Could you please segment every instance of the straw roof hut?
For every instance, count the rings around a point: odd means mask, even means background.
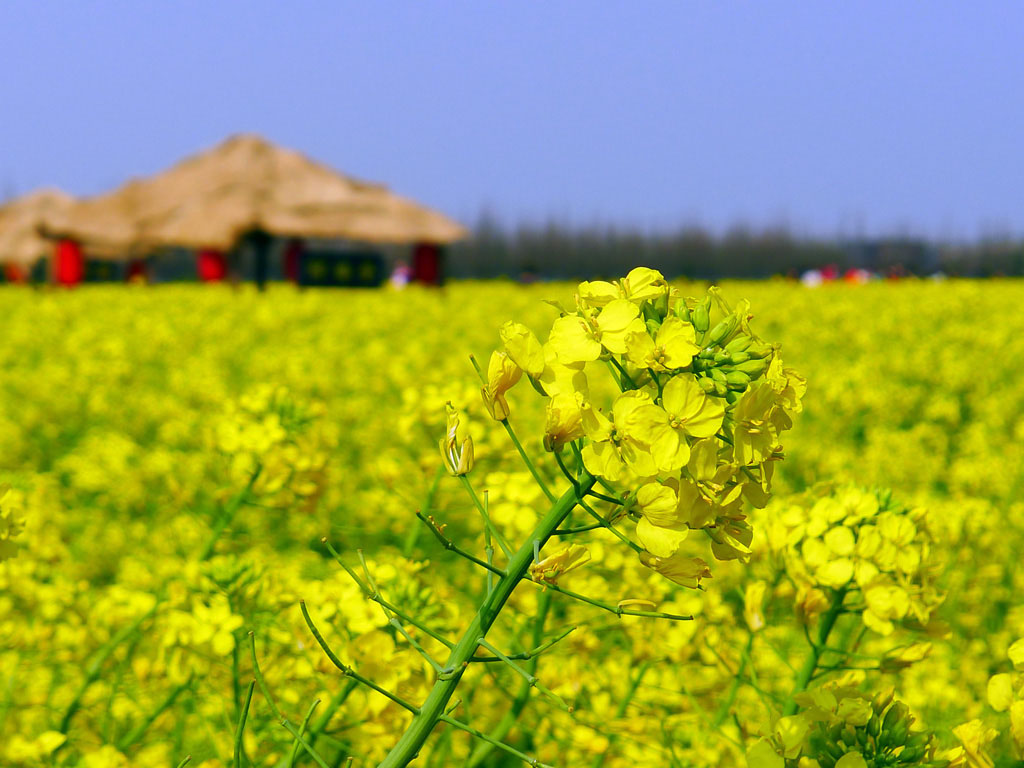
[[[53,243],[40,234],[39,227],[48,217],[62,215],[74,202],[72,197],[57,189],[44,188],[0,205],[0,264],[12,265],[23,271],[28,271],[40,259],[50,256],[53,250]]]
[[[394,194],[384,186],[351,179],[294,151],[280,148],[255,135],[238,135],[203,153],[189,157],[169,169],[146,179],[130,181],[111,193],[83,200],[62,214],[48,218],[45,229],[48,236],[76,240],[90,250],[140,254],[166,245],[229,250],[248,232],[257,231],[283,237],[342,239],[380,244],[449,243],[467,236],[464,228],[444,215]]]

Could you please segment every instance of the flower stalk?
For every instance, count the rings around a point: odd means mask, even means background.
[[[381,764],[379,768],[402,768],[414,759],[439,721],[445,719],[445,709],[458,686],[464,672],[490,628],[514,590],[526,577],[534,556],[534,542],[538,541],[542,545],[549,539],[578,503],[577,489],[573,488],[566,491],[548,511],[525,541],[512,555],[505,572],[487,595],[474,618],[450,654],[445,666],[451,676],[439,676],[423,704],[415,714],[408,728]],[[593,486],[595,479],[586,473],[579,486],[584,494]]]

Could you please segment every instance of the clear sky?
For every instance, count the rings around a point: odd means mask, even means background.
[[[786,224],[798,233],[837,234],[915,233],[946,239],[1001,233],[1024,234],[1024,3],[938,0],[623,2],[600,0],[281,2],[12,0],[0,4],[0,197],[52,184],[79,195],[105,191],[130,176],[154,172],[237,131],[256,131],[359,177],[377,181],[471,223],[485,206],[506,222],[547,220],[668,228],[695,222],[719,231],[741,220],[755,227]]]

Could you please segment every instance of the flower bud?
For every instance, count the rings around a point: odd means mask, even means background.
[[[716,345],[720,344],[724,341],[735,331],[739,324],[739,318],[735,313],[721,320],[710,332],[705,342],[708,345]]]
[[[459,418],[458,413],[449,402],[446,406],[447,410],[447,428],[445,437],[439,441],[439,448],[447,471],[454,476],[462,476],[468,474],[474,466],[474,450],[472,438],[468,435],[462,440],[461,447],[458,442],[458,436]]]
[[[711,298],[708,294],[696,306],[691,315],[691,319],[695,329],[699,333],[706,333],[710,326],[710,310]]]
[[[724,351],[731,355],[735,355],[746,351],[751,345],[753,341],[752,337],[748,335],[739,335],[734,338],[724,347]]]

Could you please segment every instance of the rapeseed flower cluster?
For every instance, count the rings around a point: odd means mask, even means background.
[[[897,622],[912,621],[925,627],[944,598],[937,581],[942,565],[929,528],[929,514],[924,508],[907,508],[894,501],[891,493],[866,490],[851,486],[825,486],[804,496],[774,503],[766,510],[765,530],[768,546],[799,590],[798,603],[804,615],[810,617],[822,611],[829,602],[826,592],[843,592],[845,612],[859,612],[866,627],[884,636],[892,633]]]
[[[617,282],[592,281],[579,284],[571,311],[559,306],[560,312],[543,344],[524,324],[510,321],[500,329],[504,349],[491,354],[482,396],[493,419],[506,420],[511,412],[505,394],[525,375],[546,400],[545,448],[560,455],[568,445],[588,472],[626,504],[642,547],[641,562],[679,584],[692,587],[711,574],[706,562],[682,546],[690,531],[701,530],[709,537],[713,556],[722,561],[749,557],[752,532],[743,509],[744,501],[763,507],[769,496],[774,463],[782,458],[781,434],[792,427],[792,415],[799,412],[806,385],[801,375],[784,366],[778,349],[754,334],[747,300],[731,307],[714,288],[700,299],[686,298],[655,270],[639,267]]]

